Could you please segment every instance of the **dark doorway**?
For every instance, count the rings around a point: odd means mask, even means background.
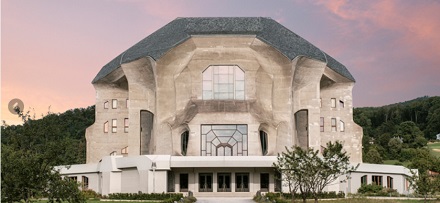
[[[180,192],[188,192],[188,174],[180,174]]]
[[[218,192],[231,192],[231,186],[230,188],[231,182],[231,174],[229,173],[218,173]]]
[[[213,192],[212,185],[212,177],[213,177],[212,173],[200,173],[199,176],[199,192]]]
[[[267,173],[261,173],[260,176],[260,190],[263,192],[268,192],[269,190],[269,174]]]
[[[299,143],[298,143],[301,148],[306,149],[309,147],[309,142],[308,123],[308,110],[304,109],[306,110],[300,110],[295,113],[295,121],[296,133],[298,140]]]
[[[249,173],[236,173],[236,192],[249,192]]]

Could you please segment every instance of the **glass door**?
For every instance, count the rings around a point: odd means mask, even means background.
[[[236,173],[236,192],[249,192],[249,173]]]
[[[231,182],[231,174],[229,173],[218,173],[218,192],[231,192],[231,186],[230,188]]]
[[[199,192],[212,192],[212,173],[200,173],[199,176]]]

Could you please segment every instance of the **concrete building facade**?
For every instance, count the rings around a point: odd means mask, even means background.
[[[278,153],[293,145],[320,149],[330,141],[342,141],[352,163],[362,163],[362,128],[353,122],[352,90],[355,80],[346,67],[319,49],[272,19],[266,18],[178,18],[163,27],[122,53],[102,68],[92,82],[96,92],[96,112],[95,123],[86,130],[87,148],[87,165],[74,165],[63,173],[72,175],[90,173],[97,179],[96,190],[103,194],[118,192],[186,192],[190,190],[200,195],[212,193],[237,196],[253,194],[257,191],[280,191],[281,183],[275,180],[272,165]]]

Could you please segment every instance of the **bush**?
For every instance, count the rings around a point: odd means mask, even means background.
[[[162,202],[167,202],[171,201],[172,202],[177,201],[184,197],[182,193],[148,193],[150,194],[144,193],[113,193],[108,195],[108,199],[130,200],[165,200]]]
[[[358,193],[367,195],[368,196],[399,196],[399,194],[397,191],[397,190],[389,188],[384,188],[383,186],[371,184],[365,185],[367,184],[363,184],[358,190]]]
[[[291,201],[292,195],[291,193],[275,193],[269,192],[262,196],[257,196],[259,195],[254,196],[254,200],[257,202],[265,202],[270,199],[271,202],[280,203],[288,203]],[[318,193],[318,198],[321,199],[343,198],[345,198],[345,193],[341,191],[337,193],[333,191],[331,192],[323,192],[319,194]],[[295,193],[294,196],[295,199],[302,199],[302,197],[300,193]],[[313,199],[312,194],[307,194],[307,199]]]
[[[371,184],[362,184],[360,188],[358,189],[358,193],[364,194],[371,193],[378,193],[383,190],[383,187],[379,185]]]
[[[82,193],[83,195],[86,199],[101,198],[101,195],[93,190],[91,189],[84,189],[86,190],[82,190]]]

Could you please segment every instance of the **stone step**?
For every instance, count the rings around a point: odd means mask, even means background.
[[[242,197],[251,198],[255,195],[254,192],[195,192],[193,193],[196,198],[201,197]]]

